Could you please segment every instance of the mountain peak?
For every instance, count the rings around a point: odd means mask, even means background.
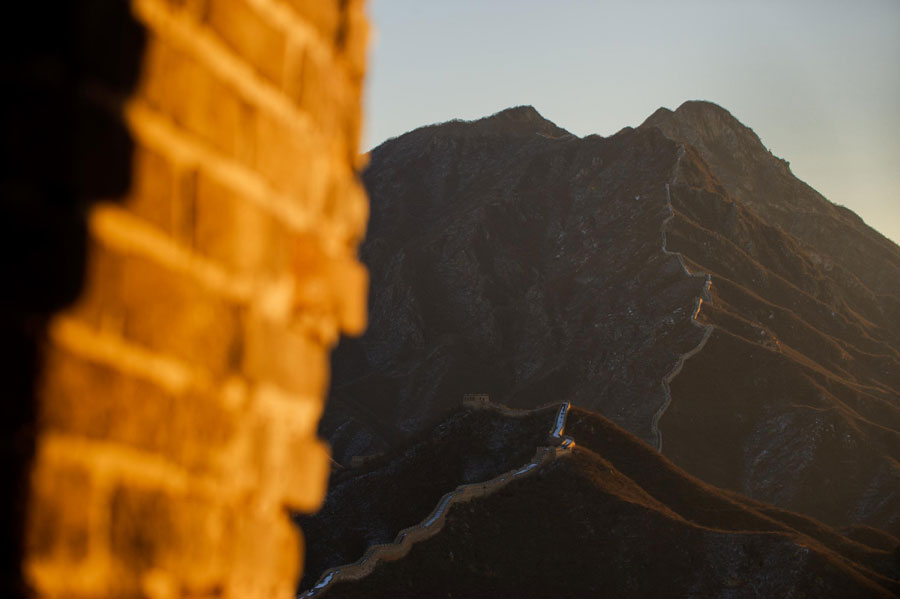
[[[543,121],[547,120],[531,105],[519,105],[502,110],[487,118],[494,118],[528,122]]]
[[[676,109],[675,114],[680,115],[691,115],[697,117],[705,117],[728,118],[738,122],[736,118],[726,109],[719,105],[713,102],[705,100],[689,100],[684,102]]]
[[[570,133],[544,117],[532,105],[521,105],[502,110],[490,116],[471,122],[475,124],[489,128],[493,131],[505,133],[521,133],[532,134],[537,133],[552,137],[558,137],[570,135]]]
[[[394,145],[400,140],[405,140],[408,144],[424,137],[430,138],[436,135],[440,138],[463,138],[487,136],[520,137],[530,137],[536,135],[552,138],[572,136],[572,134],[544,117],[532,105],[520,105],[501,110],[489,116],[471,120],[454,119],[421,127],[397,137],[387,140],[372,151],[379,152],[385,145]]]
[[[679,143],[685,143],[697,149],[704,160],[710,164],[720,180],[738,199],[757,205],[782,194],[759,194],[759,183],[782,180],[789,184],[793,181],[787,162],[774,156],[764,145],[757,134],[751,129],[743,124],[727,110],[712,102],[694,100],[684,102],[674,111],[664,108],[658,109],[640,125],[640,129],[657,128],[667,137]]]
[[[744,125],[727,110],[712,102],[700,100],[691,100],[681,104],[674,112],[664,107],[659,109],[644,121],[640,128],[656,127],[662,130],[668,137],[701,146],[711,143],[720,143],[727,140],[733,143],[739,142],[765,150],[760,140],[752,130]]]

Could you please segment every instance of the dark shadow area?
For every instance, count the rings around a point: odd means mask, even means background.
[[[81,290],[86,260],[87,237],[86,214],[92,202],[121,196],[130,188],[132,142],[117,109],[137,84],[145,37],[144,29],[132,17],[128,2],[113,0],[71,0],[51,3],[15,2],[6,7],[0,26],[0,77],[3,82],[0,155],[0,275],[4,280],[0,303],[0,374],[4,383],[0,417],[4,492],[2,498],[0,597],[28,597],[21,571],[24,543],[29,471],[35,448],[37,408],[34,387],[41,368],[40,350],[48,318],[74,300]]]

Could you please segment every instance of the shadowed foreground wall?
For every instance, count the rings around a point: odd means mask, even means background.
[[[340,332],[359,333],[365,325],[366,272],[356,259],[356,247],[364,232],[368,205],[356,174],[367,26],[360,0],[132,0],[129,14],[144,38],[137,81],[126,96],[100,80],[76,81],[76,93],[125,128],[132,141],[130,181],[126,195],[95,203],[83,213],[87,236],[82,291],[75,302],[46,322],[35,394],[35,429],[23,559],[24,578],[40,597],[226,597],[242,599],[292,597],[302,562],[302,544],[287,512],[316,510],[323,498],[329,466],[327,449],[314,437],[327,383],[328,354]],[[113,43],[103,50],[114,56],[122,50]],[[120,3],[86,2],[103,8]]]

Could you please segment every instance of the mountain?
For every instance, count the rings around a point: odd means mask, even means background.
[[[298,517],[309,550],[301,588],[310,588],[327,569],[356,561],[372,546],[391,542],[401,530],[425,519],[432,511],[444,494],[460,485],[482,482],[528,463],[538,447],[548,442],[548,430],[556,412],[555,408],[544,408],[513,418],[496,409],[478,409],[456,410],[439,423],[422,431],[397,451],[368,461],[354,468],[338,469],[332,473],[326,505],[316,515]]]
[[[667,248],[682,253],[690,269],[711,274],[711,301],[704,304],[699,319],[713,328],[706,345],[671,383],[673,402],[660,421],[666,455],[706,481],[837,524],[865,522],[896,532],[900,526],[900,475],[896,464],[900,446],[900,248],[870,228],[849,210],[833,205],[790,173],[787,163],[767,152],[755,134],[718,106],[691,101],[674,112],[657,111],[641,128],[656,128],[698,154],[714,176],[697,172],[690,162],[680,162],[671,191],[675,217],[667,227]]]
[[[335,474],[325,511],[302,520],[310,553],[303,589],[309,589],[309,597],[448,597],[545,596],[686,597],[889,597],[900,591],[899,541],[883,532],[860,527],[841,533],[801,515],[791,513],[710,486],[686,474],[646,444],[598,414],[576,408],[563,412],[565,433],[575,440],[574,448],[559,448],[532,468],[517,468],[540,446],[548,443],[547,431],[555,420],[556,406],[516,415],[494,406],[469,406],[459,409],[391,454]],[[457,490],[482,486],[493,489],[448,504],[438,520],[429,516],[442,493],[458,484]],[[403,528],[418,540],[390,545]],[[386,543],[380,549],[364,551],[374,543]]]
[[[677,466],[708,483],[836,525],[866,524],[900,535],[900,250],[846,209],[833,205],[791,174],[788,164],[769,153],[755,134],[718,105],[689,101],[673,112],[662,108],[636,128],[626,128],[611,137],[576,137],[543,118],[531,107],[517,107],[474,122],[455,121],[416,130],[376,147],[364,177],[373,210],[362,257],[372,273],[369,331],[359,340],[342,342],[334,357],[332,391],[322,428],[339,462],[395,448],[458,405],[464,393],[488,394],[494,402],[525,409],[563,400],[605,416],[659,450]]]

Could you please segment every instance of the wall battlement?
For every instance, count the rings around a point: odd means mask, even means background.
[[[293,598],[302,565],[302,542],[287,512],[316,510],[324,497],[329,469],[329,451],[315,436],[328,379],[328,355],[340,333],[359,334],[366,325],[367,272],[355,257],[369,211],[357,170],[368,27],[363,0],[131,0],[128,18],[141,37],[137,81],[130,90],[114,89],[79,65],[73,72],[80,97],[119,124],[131,142],[130,167],[126,194],[95,197],[85,215],[86,245],[82,289],[76,301],[48,319],[35,395],[36,421],[24,536],[23,576],[38,597]],[[71,29],[92,21],[115,32],[111,39],[81,36],[100,60],[117,61],[126,31],[113,28],[105,16],[125,3],[85,2],[71,2]]]

